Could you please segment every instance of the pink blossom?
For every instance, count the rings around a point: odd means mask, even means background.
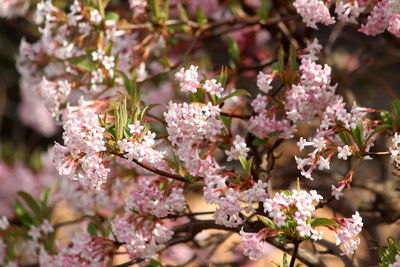
[[[272,74],[266,74],[260,71],[258,75],[257,76],[257,84],[258,88],[266,94],[272,89],[271,83],[274,77],[274,75]]]
[[[101,23],[102,19],[102,18],[100,14],[97,9],[96,11],[95,9],[90,11],[90,21],[97,25]]]
[[[387,29],[396,36],[399,36],[399,31],[398,31],[400,7],[398,1],[394,0],[383,0],[378,2],[373,8],[368,18],[367,23],[361,26],[360,31],[368,35],[375,35],[379,34],[383,32]]]
[[[199,75],[197,71],[198,67],[196,66],[191,65],[189,69],[187,69],[181,68],[180,71],[175,74],[175,79],[180,82],[180,88],[182,92],[187,93],[185,92],[190,92],[194,93],[196,92],[198,87],[200,86]]]
[[[145,258],[149,259],[154,258],[163,247],[164,243],[171,239],[173,232],[160,223],[133,216],[134,217],[117,217],[111,222],[112,230],[119,242],[123,243],[129,254],[132,259],[141,258]]]
[[[334,24],[335,20],[330,14],[327,6],[325,6],[324,2],[320,0],[296,0],[293,4],[297,11],[302,17],[304,22],[309,27],[317,29],[316,23],[321,23],[327,25]]]
[[[263,95],[259,94],[258,94],[256,98],[252,101],[251,106],[253,107],[254,111],[258,113],[262,113],[266,108],[268,103],[267,101],[267,97]]]
[[[264,249],[264,243],[262,239],[262,236],[257,233],[247,233],[242,230],[244,229],[241,229],[240,234],[242,238],[241,239],[241,243],[243,251],[243,254],[247,256],[252,260],[257,260],[262,258],[266,252]]]
[[[0,219],[0,229],[3,230],[4,230],[9,227],[9,222],[7,217],[6,216],[2,216]]]
[[[354,1],[340,0],[341,1],[336,1],[335,13],[336,13],[338,17],[341,21],[353,23],[357,23],[356,19],[359,17],[362,12],[363,12],[364,8],[359,6],[359,2],[358,0]]]
[[[363,225],[362,218],[357,211],[351,218],[347,218],[343,219],[340,223],[340,227],[334,231],[336,231],[334,236],[336,239],[336,245],[340,245],[342,244],[346,254],[353,254],[357,248],[360,242],[360,238],[354,238],[361,232]]]
[[[225,225],[227,227],[236,227],[242,223],[243,221],[239,214],[242,210],[238,197],[238,193],[231,188],[225,193],[225,196],[220,198],[217,202],[218,207],[214,214],[215,222],[219,224]]]
[[[288,118],[294,122],[301,120],[309,120],[316,116],[321,115],[324,110],[335,100],[335,86],[330,86],[331,78],[331,69],[328,65],[322,66],[318,64],[308,57],[302,59],[302,63],[300,67],[300,74],[301,72],[300,83],[297,85],[293,85],[291,90],[287,91],[287,101],[285,104],[286,113]]]
[[[100,124],[98,116],[95,110],[82,104],[78,107],[68,107],[64,112],[63,121],[64,119],[64,132],[63,134],[64,146],[56,143],[54,147],[54,156],[53,161],[57,170],[59,171],[60,175],[64,175],[79,180],[85,187],[94,189],[100,189],[101,185],[107,181],[107,176],[110,170],[105,167],[105,162],[101,152],[106,150],[103,134],[105,129]],[[82,166],[79,172],[75,172],[78,166]]]
[[[348,145],[346,145],[342,147],[337,147],[338,154],[338,158],[340,159],[347,160],[348,156],[351,156],[352,154]]]
[[[276,132],[280,138],[288,139],[293,137],[293,135],[296,129],[296,126],[291,124],[287,119],[277,120],[275,116],[269,117],[267,113],[263,112],[256,116],[251,117],[249,123],[249,131],[259,138],[265,138],[272,134]]]
[[[396,132],[392,138],[391,141],[391,145],[389,149],[391,154],[391,158],[395,166],[399,166],[400,164],[400,134]]]
[[[315,190],[311,190],[309,193],[301,190],[293,190],[288,193],[283,192],[279,193],[276,193],[273,199],[266,199],[264,202],[264,209],[277,225],[281,227],[286,225],[286,220],[289,218],[293,219],[296,223],[296,229],[301,237],[309,237],[315,240],[322,239],[322,233],[312,228],[309,221],[315,208],[314,203],[318,203],[322,198]]]
[[[162,182],[151,178],[152,177],[138,177],[137,188],[131,191],[129,196],[126,202],[126,210],[133,210],[141,214],[148,214],[153,215],[160,218],[165,217],[176,212],[182,212],[186,209],[186,204],[182,188],[173,188],[169,192],[165,190],[161,190],[159,182]]]
[[[213,80],[206,80],[203,86],[203,88],[204,90],[212,95],[216,95],[217,97],[221,97],[224,90],[221,85],[216,79],[211,79]]]
[[[145,9],[147,4],[147,1],[143,0],[129,0],[129,4],[132,11],[133,11],[133,15],[134,17],[139,15],[145,13]]]
[[[39,85],[39,92],[41,96],[46,107],[49,111],[53,117],[57,117],[60,113],[59,111],[60,105],[64,103],[67,99],[67,98],[71,91],[71,86],[69,82],[64,80],[55,82],[51,82],[46,79],[44,76]]]
[[[250,150],[250,148],[248,148],[244,139],[244,138],[238,135],[236,135],[231,150],[226,150],[225,152],[228,157],[227,161],[238,160],[240,156],[247,158],[247,155]]]
[[[28,0],[1,0],[0,3],[0,17],[7,18],[11,18],[19,16],[23,16],[27,11],[30,5],[30,1]]]
[[[344,193],[342,192],[345,186],[345,184],[343,184],[336,188],[333,184],[332,187],[332,191],[331,195],[335,197],[336,200],[339,200],[342,195],[343,197]]]
[[[251,211],[255,212],[253,205],[254,202],[263,202],[267,197],[268,196],[266,192],[267,184],[259,180],[258,182],[254,184],[251,188],[240,193],[240,196],[242,200],[248,203],[248,206],[245,208],[246,212],[251,212]]]
[[[138,134],[142,140],[132,140],[126,139],[118,141],[118,145],[121,151],[127,153],[123,156],[130,161],[134,159],[140,162],[144,162],[146,163],[153,164],[161,162],[163,159],[165,152],[156,151],[154,147],[155,145],[155,134],[149,131],[145,134]],[[131,132],[134,131],[138,131],[138,128],[131,128]],[[136,126],[131,126],[134,127]]]

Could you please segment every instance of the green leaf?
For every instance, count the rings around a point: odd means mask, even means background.
[[[99,235],[97,233],[97,229],[94,223],[93,222],[89,222],[88,226],[87,227],[87,231],[91,236],[95,236]]]
[[[169,0],[165,0],[164,3],[164,8],[162,14],[162,18],[165,22],[166,21],[169,19],[169,13],[170,5]]]
[[[142,120],[146,113],[147,113],[157,106],[159,106],[159,104],[151,104],[149,105],[144,107],[137,119],[140,120]]]
[[[87,57],[71,57],[66,60],[74,64],[80,68],[87,71],[91,72],[96,70],[96,66],[92,60]]]
[[[285,67],[284,60],[285,54],[284,49],[282,45],[279,46],[278,55],[278,60],[277,65],[278,63],[277,67],[279,72],[282,72],[283,71]]]
[[[128,122],[128,117],[126,105],[126,99],[127,98],[123,97],[120,102],[116,102],[112,103],[112,107],[114,112],[115,120],[115,136],[116,140],[120,140],[123,139],[124,133],[124,129]]]
[[[114,21],[118,21],[120,17],[119,14],[118,14],[114,12],[109,12],[108,14],[107,12],[105,19],[108,20]]]
[[[290,46],[289,56],[289,60],[288,64],[289,68],[293,71],[297,71],[299,68],[299,66],[297,60],[297,56],[295,48],[292,46]]]
[[[312,227],[323,226],[338,226],[338,223],[332,220],[325,218],[316,218],[312,220],[310,224]]]
[[[197,22],[199,25],[203,25],[207,23],[208,21],[207,17],[204,14],[203,9],[202,7],[198,7],[197,10]]]
[[[228,39],[229,47],[228,51],[229,53],[235,61],[235,62],[239,62],[240,58],[240,51],[239,47],[237,43],[233,38],[230,38]]]
[[[357,124],[356,127],[357,128],[352,128],[352,135],[357,145],[361,148],[363,144],[363,128],[361,124]]]
[[[48,188],[47,189],[42,192],[41,192],[40,196],[40,200],[43,204],[47,204],[47,202],[51,192],[51,190],[52,189]]]
[[[266,20],[270,17],[269,16],[271,8],[271,4],[270,0],[261,0],[261,8],[257,10],[258,15],[263,19]]]
[[[288,267],[289,265],[288,264],[287,255],[286,252],[283,256],[283,267]]]
[[[189,98],[191,102],[194,102],[205,103],[205,90],[201,89],[202,88],[197,88],[196,92],[194,93],[189,93]]]
[[[269,228],[277,229],[279,228],[272,220],[267,217],[259,215],[257,215],[258,219]]]
[[[27,227],[28,228],[33,224],[33,220],[30,214],[29,213],[19,200],[17,198],[16,203],[16,205],[15,210],[17,215],[21,221],[23,225]]]
[[[186,173],[184,176],[185,180],[189,183],[193,182],[195,179],[196,178],[191,175]]]
[[[159,262],[157,260],[151,259],[150,263],[145,266],[146,267],[163,267],[163,265]]]
[[[42,211],[40,207],[36,202],[33,197],[28,194],[28,193],[21,191],[20,190],[17,194],[25,201],[32,211],[37,217],[42,217]]]
[[[392,117],[389,111],[385,110],[382,110],[381,113],[380,113],[383,120],[385,124],[387,124],[392,125],[393,121]]]
[[[378,249],[378,254],[381,260],[380,266],[382,267],[386,267],[390,264],[394,263],[396,259],[395,260],[396,255],[400,255],[400,242],[394,240],[393,238],[389,237],[387,240],[388,246],[386,247],[382,247]]]
[[[179,18],[184,22],[188,22],[189,20],[186,10],[184,8],[181,3],[178,3],[177,7],[178,7]]]
[[[344,145],[348,145],[351,146],[352,145],[351,138],[350,134],[347,132],[341,132],[343,133],[339,133],[338,135],[342,141],[344,143],[346,144]]]
[[[228,129],[230,129],[232,120],[232,118],[227,116],[221,115],[220,117],[223,123],[225,124]]]
[[[152,0],[148,1],[148,6],[150,10],[150,15],[152,19],[158,21],[156,20],[160,19],[161,11],[161,5],[160,0]]]
[[[254,146],[262,145],[267,143],[267,140],[265,139],[257,138],[253,140],[252,143]]]
[[[377,127],[369,134],[369,135],[366,140],[365,143],[367,145],[370,138],[371,138],[375,135],[381,132],[389,129],[393,127],[390,125],[381,125]]]
[[[396,99],[391,102],[393,103],[391,103],[394,114],[397,118],[400,118],[400,99]]]
[[[164,182],[160,184],[159,187],[160,190],[165,190],[168,184],[168,182]]]
[[[226,67],[222,67],[220,73],[216,79],[216,80],[222,85],[220,86],[224,88],[226,85],[228,77],[228,69]]]
[[[247,90],[239,89],[237,90],[236,90],[230,94],[226,96],[220,100],[221,102],[221,103],[233,97],[242,95],[245,96],[251,97],[251,95]]]
[[[248,160],[244,157],[243,156],[239,156],[239,159],[242,166],[245,171],[246,175],[249,176],[250,176],[251,172],[252,157],[250,160]]]

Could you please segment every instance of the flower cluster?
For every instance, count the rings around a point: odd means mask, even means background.
[[[362,230],[363,225],[362,218],[357,211],[350,219],[347,218],[340,220],[339,219],[340,227],[334,230],[336,231],[335,236],[336,240],[336,245],[340,245],[342,244],[346,254],[353,254],[358,247],[360,243],[360,238],[355,238]]]
[[[295,8],[296,8],[298,13],[302,16],[304,23],[309,27],[317,29],[316,23],[322,23],[326,25],[334,24],[335,20],[330,14],[328,8],[325,4],[323,0],[296,0],[294,3]]]
[[[317,29],[317,23],[321,23],[327,25],[333,24],[336,20],[330,14],[328,6],[330,3],[335,5],[335,12],[340,21],[358,24],[357,18],[365,11],[368,10],[369,14],[367,22],[360,27],[359,31],[372,36],[383,33],[386,29],[396,37],[400,37],[400,3],[396,0],[383,0],[374,2],[371,8],[368,8],[368,4],[364,1],[356,0],[340,0],[332,1],[314,0],[310,1],[300,0],[295,0],[294,6],[303,19],[307,26]]]
[[[162,249],[164,243],[171,239],[173,232],[160,223],[150,220],[145,217],[135,216],[127,216],[123,217],[117,217],[111,222],[112,230],[119,242],[124,243],[124,246],[132,259],[141,258],[150,259],[156,257],[158,252]]]
[[[294,223],[294,227],[301,238],[309,237],[314,240],[322,239],[322,232],[313,229],[309,222],[315,208],[314,204],[319,202],[322,198],[315,190],[308,192],[301,190],[293,190],[291,191],[287,191],[276,193],[273,199],[266,199],[264,202],[264,206],[265,212],[267,212],[277,226],[282,227],[286,226],[287,224]]]
[[[191,65],[189,69],[185,70],[183,67],[179,72],[177,72],[175,76],[176,80],[180,82],[180,90],[183,92],[190,92],[195,93],[200,85],[200,78],[197,69],[199,68],[196,66]]]
[[[201,84],[201,77],[197,70],[198,70],[198,66],[191,65],[188,69],[181,68],[180,71],[175,74],[175,78],[180,84],[180,90],[185,93],[190,92],[195,93],[198,88],[203,88],[207,92],[212,95],[219,97],[221,97],[224,89],[220,83],[216,79],[206,80]]]
[[[243,231],[243,229],[242,228],[240,232],[241,238],[241,242],[243,250],[243,254],[247,256],[252,260],[257,260],[263,257],[265,253],[264,248],[263,248],[265,243],[263,240],[263,235],[259,233],[247,233]]]
[[[137,188],[131,191],[126,201],[126,209],[137,213],[144,214],[153,215],[159,218],[165,217],[175,212],[184,212],[186,205],[182,188],[176,188],[168,189],[170,188],[161,189],[159,188],[163,185],[167,186],[168,181],[161,181],[148,176],[144,177],[137,177]]]
[[[331,68],[326,64],[323,66],[316,63],[313,59],[316,53],[318,53],[321,46],[315,40],[312,44],[311,42],[306,50],[310,53],[302,57],[300,69],[300,81],[297,85],[293,85],[291,90],[287,91],[287,100],[285,104],[286,115],[291,121],[296,122],[300,120],[304,120],[308,121],[322,113],[330,104],[336,100],[335,91],[336,86],[330,85],[331,81]]]
[[[250,118],[249,125],[249,131],[259,138],[266,138],[271,135],[278,133],[278,137],[281,138],[288,139],[292,137],[296,129],[295,125],[292,125],[290,121],[286,119],[277,119],[277,110],[273,107],[266,109],[268,103],[266,96],[259,94],[252,102],[251,104],[255,112],[259,114]]]
[[[383,32],[387,29],[391,33],[397,37],[400,37],[400,5],[398,1],[394,0],[383,0],[378,2],[373,8],[368,18],[367,23],[361,26],[360,31],[368,35],[375,35],[379,34]]]
[[[391,145],[390,149],[391,157],[393,163],[396,168],[400,168],[400,135],[399,133],[395,133],[391,141]]]
[[[81,266],[102,267],[106,266],[111,260],[110,254],[116,249],[114,243],[109,239],[98,237],[92,237],[86,233],[82,232],[77,234],[76,234],[72,240],[72,245],[68,247],[63,244],[57,244],[59,253],[55,255],[48,254],[44,248],[40,248],[39,261],[41,266],[63,267],[66,266]]]
[[[223,123],[217,118],[220,114],[220,108],[214,105],[210,102],[206,105],[202,105],[197,103],[187,104],[188,103],[178,104],[170,102],[167,110],[164,114],[167,125],[168,138],[176,148],[177,154],[182,161],[185,162],[186,166],[192,175],[197,175],[200,171],[198,166],[203,164],[204,160],[200,159],[198,150],[193,146],[198,145],[205,140],[213,140],[223,127]]]
[[[243,137],[236,135],[234,140],[233,143],[233,148],[232,146],[231,150],[226,150],[225,152],[227,156],[228,156],[227,161],[238,160],[240,156],[247,158],[247,155],[250,150],[250,148],[248,148]]]
[[[99,118],[95,110],[89,106],[86,106],[81,103],[82,105],[78,107],[70,107],[66,109],[63,117],[65,130],[63,134],[64,146],[56,143],[54,147],[54,156],[53,160],[56,168],[61,175],[70,177],[78,180],[86,187],[100,189],[101,185],[106,182],[109,170],[105,166],[105,161],[102,152],[106,150],[104,138],[104,128],[100,125]],[[77,171],[77,166],[81,166],[81,169]]]
[[[132,135],[131,139],[124,139],[117,142],[121,151],[127,153],[123,156],[131,161],[134,159],[141,162],[152,164],[160,163],[163,159],[164,155],[164,152],[161,152],[154,149],[155,143],[155,134],[149,131],[145,133],[142,132],[144,128],[141,126],[139,121],[136,121],[135,124],[129,125],[128,126]]]
[[[373,145],[374,137],[368,138],[373,129],[366,117],[366,115],[373,110],[358,107],[354,104],[352,109],[349,113],[345,108],[345,104],[342,98],[337,98],[336,102],[327,107],[325,111],[321,114],[322,120],[320,126],[314,138],[308,141],[302,137],[297,144],[302,151],[306,146],[310,146],[315,149],[308,154],[308,158],[303,159],[295,157],[298,168],[303,176],[309,179],[313,179],[311,175],[316,166],[321,170],[330,169],[330,161],[336,152],[338,159],[347,160],[348,157],[356,153],[356,150],[359,149],[359,145],[353,144],[349,141],[352,137],[349,133],[356,131],[359,135],[361,140],[368,140],[368,143],[364,144],[363,153],[368,152]],[[344,139],[343,136],[349,137],[349,139]],[[309,166],[307,170],[305,166]]]

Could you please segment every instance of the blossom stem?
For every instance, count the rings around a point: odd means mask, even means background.
[[[294,249],[292,255],[291,261],[290,262],[289,267],[294,267],[295,262],[297,254],[299,247],[300,242],[295,242],[294,245]]]

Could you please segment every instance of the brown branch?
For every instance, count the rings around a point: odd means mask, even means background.
[[[241,119],[243,120],[247,120],[251,118],[251,115],[234,114],[224,112],[220,112],[220,114],[228,117]]]
[[[297,255],[299,248],[300,243],[299,242],[295,242],[294,245],[294,247],[291,259],[289,266],[290,267],[294,267],[295,262],[297,257]]]
[[[188,182],[185,178],[185,177],[179,175],[166,172],[156,168],[150,165],[148,165],[133,158],[132,161],[134,162],[138,165],[147,170],[160,175],[166,177],[182,182],[186,183]],[[115,152],[110,152],[113,154],[119,157],[126,159],[122,154]],[[196,177],[196,178],[200,179],[202,177]]]
[[[187,183],[186,179],[182,176],[175,174],[169,173],[158,169],[150,165],[145,164],[135,159],[132,159],[132,161],[143,168],[160,175],[166,177],[179,181]]]

